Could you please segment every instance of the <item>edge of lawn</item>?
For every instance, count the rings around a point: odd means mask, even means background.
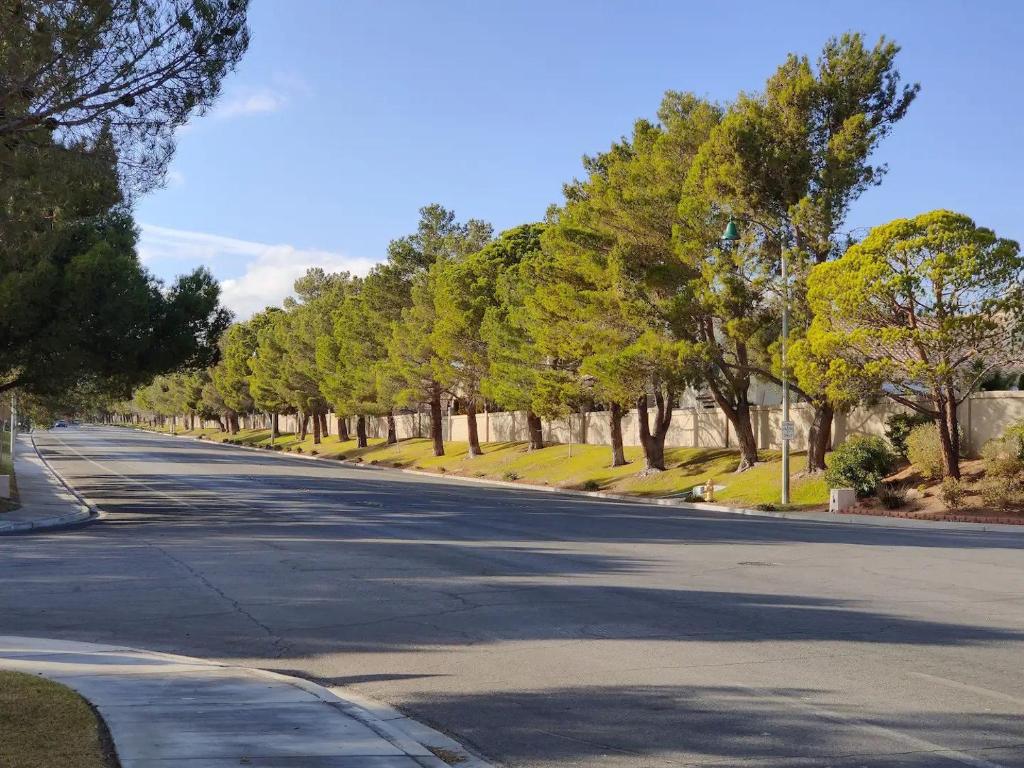
[[[106,723],[95,707],[71,688],[41,676],[20,672],[0,670],[0,731],[3,735],[3,763],[25,768],[52,768],[56,766],[74,766],[78,768],[119,768],[120,764]]]
[[[666,448],[666,471],[643,475],[642,449],[634,446],[624,448],[628,464],[611,468],[610,447],[602,445],[554,444],[529,452],[525,442],[495,442],[483,444],[483,456],[469,457],[467,442],[445,442],[445,456],[433,457],[432,444],[428,438],[408,438],[387,446],[382,438],[370,439],[368,447],[357,448],[355,440],[339,441],[336,434],[323,437],[320,445],[314,445],[311,434],[301,441],[296,434],[284,433],[275,440],[275,452],[381,467],[427,472],[444,476],[542,486],[555,490],[586,491],[641,499],[687,501],[689,491],[711,479],[718,488],[713,504],[770,511],[817,511],[827,508],[829,490],[821,476],[804,477],[806,454],[794,454],[791,469],[791,504],[783,508],[779,502],[780,452],[760,451],[761,463],[742,473],[735,472],[739,462],[739,451],[720,448]],[[233,435],[215,429],[179,430],[177,435],[246,447],[269,449],[270,431],[265,429],[245,429]],[[167,429],[150,430],[169,434]]]

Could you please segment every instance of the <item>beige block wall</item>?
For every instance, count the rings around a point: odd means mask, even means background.
[[[987,441],[999,436],[1012,423],[1024,420],[1024,392],[977,392],[962,405],[959,412],[968,455],[976,455]],[[675,409],[666,441],[667,447],[736,447],[736,437],[720,409]],[[610,445],[610,429],[607,412],[594,412],[583,415],[573,414],[570,418],[543,422],[545,442],[562,443],[571,442]],[[887,400],[863,406],[836,415],[833,425],[833,446],[838,445],[850,435],[861,434],[884,436],[886,419],[893,414],[908,411],[905,407]],[[479,436],[482,442],[523,442],[529,438],[524,411],[477,414]],[[754,407],[752,411],[752,423],[758,447],[764,449],[781,449],[781,409],[777,407]],[[396,415],[398,439],[429,435],[429,412]],[[804,403],[791,406],[791,417],[796,427],[796,438],[791,444],[794,450],[805,450],[814,409]],[[464,441],[468,439],[467,417],[463,415],[446,416],[442,419],[445,440]],[[622,426],[625,446],[639,446],[638,412],[634,409],[624,414]],[[386,419],[382,417],[367,417],[367,432],[370,437],[381,438],[387,434]],[[280,416],[280,429],[286,433],[299,430],[296,415]],[[259,415],[243,419],[243,425],[263,428],[267,420]],[[335,435],[337,428],[336,416],[329,414],[329,431]],[[350,430],[354,432],[356,420],[350,419]]]

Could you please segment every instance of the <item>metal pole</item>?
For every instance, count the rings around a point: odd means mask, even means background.
[[[782,329],[781,354],[782,378],[782,396],[783,424],[788,426],[790,418],[789,377],[787,367],[787,348],[789,317],[789,297],[787,251],[786,243],[783,242],[781,257],[781,274],[783,286]],[[790,439],[784,427],[782,438],[782,466],[781,503],[787,506],[790,502]]]

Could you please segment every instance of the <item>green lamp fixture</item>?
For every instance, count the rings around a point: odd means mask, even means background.
[[[722,241],[728,244],[732,244],[740,239],[739,231],[735,221],[731,215],[721,237]]]

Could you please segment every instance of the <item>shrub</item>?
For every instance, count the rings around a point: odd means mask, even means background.
[[[895,453],[901,458],[907,458],[908,452],[907,438],[914,427],[929,423],[928,417],[918,413],[899,413],[889,416],[886,420],[885,434]]]
[[[908,458],[913,466],[926,478],[930,480],[938,480],[944,475],[941,444],[938,429],[934,423],[920,424],[913,428],[907,437],[908,453]]]
[[[943,502],[949,510],[956,511],[964,506],[966,491],[964,484],[958,479],[951,477],[947,477],[943,479],[940,489],[940,496]]]
[[[505,472],[502,476],[503,479],[507,481],[514,481],[519,480],[521,476],[517,473],[510,470]]]
[[[1015,455],[1024,462],[1024,421],[1018,421],[1007,428],[1004,432],[1003,439],[1016,444],[1017,451]]]
[[[597,480],[593,479],[589,479],[581,485],[582,490],[592,492],[601,490],[601,485]]]
[[[895,464],[895,458],[882,438],[874,436],[863,436],[857,435],[850,438],[844,442],[832,453],[830,465],[825,474],[825,479],[830,488],[853,488],[859,497],[870,496]]]
[[[981,497],[985,506],[997,509],[1003,509],[1021,503],[1021,484],[1016,478],[1005,476],[996,476],[987,479],[980,487]]]
[[[314,449],[310,451],[310,455],[315,456],[319,455],[319,452],[316,450]]]
[[[296,446],[294,449],[295,452],[300,454],[303,453],[303,448],[302,450],[301,446]]]
[[[1009,478],[1017,475],[1024,471],[1024,462],[1019,455],[1019,447],[1015,438],[1005,436],[987,441],[982,449],[982,457],[984,461],[986,475],[990,477]]]
[[[881,504],[887,509],[893,510],[898,509],[906,505],[908,490],[906,485],[897,482],[889,483],[882,482],[877,488],[876,493]]]

